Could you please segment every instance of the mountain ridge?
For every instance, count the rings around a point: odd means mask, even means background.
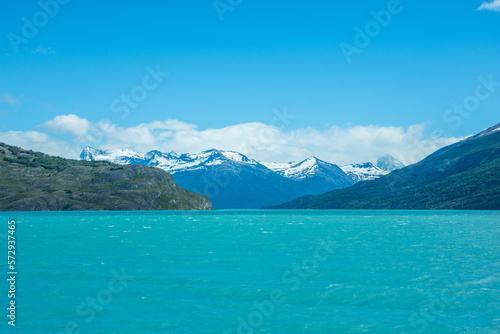
[[[141,164],[161,168],[172,174],[181,187],[210,197],[216,208],[231,209],[256,209],[266,205],[278,204],[284,201],[305,195],[317,195],[330,190],[348,187],[360,180],[371,179],[389,173],[371,164],[371,169],[343,167],[324,161],[315,157],[310,157],[299,162],[281,163],[261,162],[234,151],[228,151],[213,149],[194,154],[163,153],[159,151],[151,151],[141,154],[128,149],[108,151],[87,147],[82,152],[80,156],[82,160],[103,160],[121,164]]]
[[[267,209],[425,209],[496,210],[500,209],[500,123],[462,141],[443,148],[430,155],[418,163],[399,169],[377,179],[358,183],[348,188],[332,191],[316,196],[306,196],[275,206],[268,206]]]
[[[216,154],[234,162],[250,164],[251,165],[261,165],[285,177],[297,180],[299,180],[313,174],[314,167],[321,166],[338,167],[352,178],[359,180],[373,179],[397,169],[404,167],[405,165],[390,155],[386,155],[378,159],[376,164],[369,162],[352,164],[340,166],[325,161],[313,156],[298,162],[281,163],[267,162],[262,162],[248,157],[238,152],[213,149],[207,150],[197,154],[186,153],[179,155],[173,151],[169,153],[163,153],[157,150],[153,150],[142,154],[136,152],[129,149],[110,150],[108,151],[90,147],[86,147],[80,155],[80,159],[88,161],[108,161],[120,164],[129,164],[134,163],[152,166],[159,167],[174,175],[177,172],[202,168],[203,164],[207,162],[207,157]],[[177,160],[177,163],[174,162],[166,163],[165,159],[169,160]],[[163,159],[157,160],[158,155]],[[164,165],[160,165],[163,161]]]
[[[93,162],[65,159],[0,143],[0,207],[0,211],[77,211],[124,210],[214,210],[208,197],[180,188],[170,174],[160,169],[138,165],[123,166],[106,162]]]

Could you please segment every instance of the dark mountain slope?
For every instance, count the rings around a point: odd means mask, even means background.
[[[376,180],[361,182],[351,187],[340,190],[336,190],[317,196],[307,196],[269,208],[276,209],[472,209],[496,210],[500,208],[500,124],[461,142],[451,145],[440,150],[418,163],[395,171]]]

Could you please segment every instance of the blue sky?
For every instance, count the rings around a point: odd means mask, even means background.
[[[431,140],[439,146],[499,123],[500,85],[480,88],[482,98],[474,100],[478,87],[486,82],[500,82],[500,0],[482,5],[484,1],[464,1],[442,2],[420,0],[382,1],[214,1],[71,1],[59,6],[53,16],[41,14],[42,8],[38,2],[3,2],[0,17],[0,140],[69,157],[85,143],[94,140],[84,131],[64,131],[63,126],[100,130],[104,137],[93,145],[109,149],[122,145],[139,150],[170,149],[190,151],[209,148],[202,143],[232,150],[230,133],[238,132],[238,125],[273,126],[272,131],[279,130],[274,153],[267,142],[242,151],[262,159],[272,158],[276,152],[286,152],[279,160],[294,160],[312,154],[345,162],[361,159],[375,159],[372,146],[359,147],[359,154],[348,154],[355,146],[340,152],[338,146],[319,149],[303,143],[319,138],[323,143],[351,132],[354,139],[369,132],[360,145],[370,138],[381,141],[376,154],[387,151],[408,162],[410,158],[401,156],[408,148],[376,136],[391,136],[390,131],[400,131],[410,145]],[[355,47],[356,27],[366,33],[366,26],[376,21],[372,13],[391,12],[388,23],[371,32],[370,42],[347,60],[340,46],[346,43]],[[115,138],[102,128],[136,129],[139,125],[175,119],[175,126],[148,127],[148,134],[157,137],[138,145],[135,138]],[[156,84],[153,77],[146,80],[153,89],[144,90],[144,78],[157,68],[169,74]],[[23,35],[24,17],[32,23],[37,19],[40,26],[34,36]],[[122,96],[133,92],[140,98],[124,113]],[[285,109],[294,117],[275,125],[276,111]],[[454,112],[454,104],[470,103],[469,112]],[[213,130],[222,130],[220,142],[206,139]],[[178,131],[194,129],[197,133],[178,136]],[[54,0],[41,0],[54,10]],[[63,142],[74,149],[57,150]],[[440,137],[432,140],[433,130]],[[194,136],[197,143],[187,143]]]

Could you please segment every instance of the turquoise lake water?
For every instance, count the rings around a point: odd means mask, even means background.
[[[33,213],[2,213],[1,248],[4,253],[4,277],[7,277],[7,220],[16,219],[16,328],[7,325],[8,285],[5,279],[1,286],[3,311],[0,332],[19,333],[316,333],[500,333],[500,212],[350,211],[217,211],[213,212]]]

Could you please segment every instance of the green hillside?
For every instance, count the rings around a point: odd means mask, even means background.
[[[306,196],[277,206],[269,207],[271,209],[429,209],[496,210],[500,209],[500,124],[459,143],[441,149],[418,163],[393,172],[388,175],[372,181],[361,182],[351,187],[340,190],[336,190],[317,196]]]
[[[170,174],[160,169],[138,165],[121,166],[106,162],[91,162],[65,159],[51,156],[41,153],[26,150],[0,143],[0,211],[26,211],[93,210],[206,210],[213,209],[211,202],[207,197],[180,188]]]

